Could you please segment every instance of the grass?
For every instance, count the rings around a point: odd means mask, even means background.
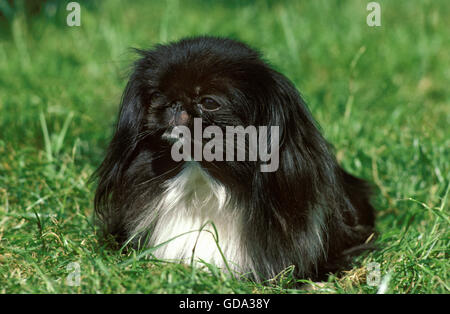
[[[14,7],[7,7],[4,0],[0,0],[0,102],[0,293],[285,293],[298,292],[375,293],[381,288],[368,285],[366,279],[370,263],[380,263],[380,277],[385,280],[384,293],[449,293],[449,250],[450,114],[449,27],[450,5],[449,1],[379,1],[382,9],[381,27],[367,27],[364,1],[195,1],[105,1],[93,3],[81,1],[81,27],[67,27],[64,1],[47,1],[40,13],[31,14],[19,0]],[[120,253],[104,247],[97,242],[97,231],[92,223],[94,185],[87,181],[100,162],[113,129],[119,101],[133,56],[128,47],[148,48],[155,44],[197,34],[224,35],[243,40],[262,51],[273,65],[292,80],[303,94],[326,137],[336,148],[337,157],[347,170],[374,183],[378,189],[373,202],[377,209],[378,250],[358,258],[354,268],[338,276],[334,275],[312,290],[291,290],[289,270],[282,274],[279,283],[267,286],[235,280],[213,268],[207,273],[184,265],[139,259],[139,252]],[[68,264],[78,261],[81,274],[79,286],[67,286]]]

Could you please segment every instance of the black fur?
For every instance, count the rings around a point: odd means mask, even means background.
[[[202,168],[226,187],[232,201],[240,205],[247,228],[243,229],[241,237],[255,271],[254,278],[269,279],[290,265],[295,265],[295,273],[298,278],[320,279],[328,272],[337,270],[348,263],[347,253],[364,243],[374,229],[374,211],[369,202],[370,190],[366,182],[347,173],[337,163],[328,144],[321,134],[299,93],[290,81],[263,61],[258,53],[244,44],[230,39],[207,37],[197,37],[166,45],[160,45],[149,51],[139,51],[141,58],[137,60],[123,96],[117,126],[105,159],[97,171],[99,181],[95,199],[95,208],[107,234],[113,234],[121,244],[129,237],[127,224],[141,214],[145,205],[162,193],[162,182],[179,174],[181,162],[171,160],[169,145],[160,138],[167,127],[167,104],[175,99],[181,100],[192,117],[203,117],[203,127],[210,125],[275,125],[280,127],[280,166],[276,172],[259,172],[259,162],[201,162]],[[215,113],[200,113],[190,105],[199,99],[194,89],[200,85],[203,93],[216,95],[225,108]],[[311,228],[313,221],[320,222],[320,239]],[[156,100],[152,99],[155,91],[160,92]]]

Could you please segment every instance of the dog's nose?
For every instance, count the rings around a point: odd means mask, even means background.
[[[184,109],[183,104],[181,101],[176,101],[172,102],[171,107],[173,115],[171,121],[173,125],[187,125],[190,117],[187,111]]]

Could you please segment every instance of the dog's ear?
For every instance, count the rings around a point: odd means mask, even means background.
[[[302,210],[317,201],[318,196],[323,189],[333,185],[333,176],[328,175],[335,172],[336,164],[328,144],[321,134],[318,125],[314,120],[300,94],[292,83],[285,77],[277,72],[272,71],[272,88],[268,88],[268,94],[267,98],[272,104],[267,107],[272,109],[270,124],[279,126],[280,143],[279,154],[279,167],[276,172],[264,174],[268,187],[272,191],[279,194],[278,199],[286,203],[278,205],[291,210]],[[283,210],[287,217],[299,217],[288,210]]]
[[[144,119],[144,109],[142,105],[142,92],[144,89],[138,75],[135,71],[131,76],[122,97],[119,115],[113,140],[111,144],[120,146],[121,150],[125,148],[124,145],[129,146],[135,142],[137,135],[142,128]]]
[[[121,101],[120,110],[114,134],[107,150],[106,156],[101,165],[94,174],[94,177],[98,178],[98,184],[95,196],[94,204],[97,217],[101,219],[106,228],[105,232],[114,234],[115,229],[120,228],[116,225],[121,220],[119,213],[114,212],[113,204],[117,201],[118,194],[120,196],[121,178],[136,148],[139,134],[143,126],[144,120],[144,109],[141,102],[143,86],[139,78],[140,76],[136,69],[131,76],[123,94]]]

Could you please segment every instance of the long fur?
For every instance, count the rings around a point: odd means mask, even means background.
[[[290,265],[295,265],[295,277],[318,279],[330,272],[337,270],[349,262],[346,252],[364,243],[374,229],[374,210],[369,202],[370,192],[368,184],[344,171],[335,160],[330,146],[323,137],[299,93],[290,81],[262,60],[260,54],[242,43],[224,38],[198,37],[183,40],[146,51],[139,51],[141,58],[135,62],[134,69],[123,95],[117,126],[106,156],[97,172],[98,186],[95,197],[95,210],[107,234],[113,234],[119,243],[132,239],[133,245],[156,246],[167,241],[154,252],[156,257],[187,262],[192,256],[224,267],[217,243],[233,269],[246,273],[256,280],[270,279]],[[170,155],[170,144],[161,138],[167,127],[162,121],[160,109],[149,105],[150,90],[162,90],[168,98],[173,97],[188,102],[198,96],[199,90],[217,94],[227,107],[216,114],[201,115],[204,126],[217,125],[223,128],[227,125],[255,125],[280,126],[280,168],[274,172],[260,172],[259,162],[218,161],[208,162],[174,162]],[[214,224],[208,224],[199,234],[198,230],[211,220]],[[219,236],[218,243],[213,236],[216,230]],[[199,113],[189,111],[194,116]]]

